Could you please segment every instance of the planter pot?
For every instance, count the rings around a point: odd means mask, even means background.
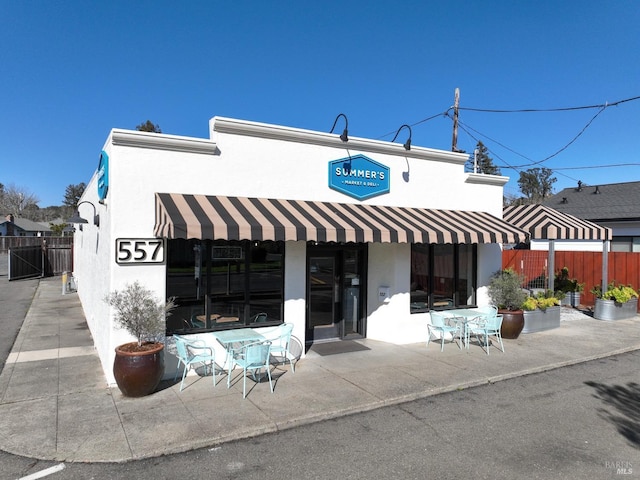
[[[572,293],[573,292],[567,292],[565,297],[562,299],[560,301],[561,306],[573,306]]]
[[[115,348],[116,356],[114,362],[113,371],[116,382],[123,395],[130,397],[139,397],[147,395],[153,392],[158,385],[164,373],[164,358],[163,351],[164,345],[161,343],[148,343],[149,349],[141,352],[137,351],[130,351],[134,345],[137,346],[137,342],[132,342],[127,344],[121,345]]]
[[[571,306],[574,307],[578,307],[581,303],[581,292],[570,292],[569,294],[570,296]]]
[[[501,336],[505,339],[517,339],[524,327],[524,316],[522,310],[499,310],[498,314],[502,314],[503,318],[501,329]]]
[[[621,304],[611,300],[596,299],[595,303],[594,318],[600,320],[619,320],[632,318],[637,315],[637,308],[638,298],[633,298],[626,303]]]
[[[524,311],[524,327],[521,333],[530,333],[543,331],[558,328],[560,325],[561,306],[555,306],[553,307],[549,307],[544,310],[537,309],[532,311]]]

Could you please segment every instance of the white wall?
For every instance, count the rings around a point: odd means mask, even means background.
[[[367,306],[368,319],[367,324],[367,338],[398,344],[413,343],[417,341],[426,341],[426,319],[429,314],[410,314],[410,256],[411,248],[409,244],[382,244],[376,243],[369,245],[368,261]],[[389,287],[389,296],[385,301],[380,301],[378,291],[381,286]]]
[[[554,240],[554,251],[581,251],[602,252],[603,248],[603,240]],[[549,240],[531,240],[530,245],[530,250],[545,251],[549,251]]]

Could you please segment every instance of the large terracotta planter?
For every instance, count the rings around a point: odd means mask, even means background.
[[[501,336],[505,339],[517,339],[524,327],[524,316],[522,310],[499,310],[498,314],[502,314],[503,318],[501,329]]]
[[[121,345],[115,348],[116,356],[114,362],[113,371],[116,382],[123,395],[130,397],[139,397],[147,395],[153,392],[158,385],[164,373],[164,358],[163,351],[164,345],[161,343],[147,343],[148,349],[144,351],[131,351],[133,345],[137,345],[137,341],[130,343]]]

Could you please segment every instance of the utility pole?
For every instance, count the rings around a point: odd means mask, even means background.
[[[459,88],[455,88],[454,103],[453,109],[454,111],[453,135],[452,142],[452,152],[458,152],[457,145],[458,121],[459,98],[460,94]]]

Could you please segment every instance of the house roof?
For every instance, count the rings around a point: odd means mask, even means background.
[[[14,218],[12,223],[17,227],[22,230],[26,232],[48,232],[52,230],[49,227],[39,223],[23,218]],[[0,224],[9,223],[9,220],[0,221]]]
[[[594,185],[566,188],[544,201],[543,204],[557,210],[577,217],[596,222],[600,221],[629,220],[640,221],[640,181],[634,182]]]
[[[532,240],[611,240],[613,230],[556,210],[547,206],[538,204],[517,206],[508,206],[503,209],[503,219],[515,226],[529,232]]]

